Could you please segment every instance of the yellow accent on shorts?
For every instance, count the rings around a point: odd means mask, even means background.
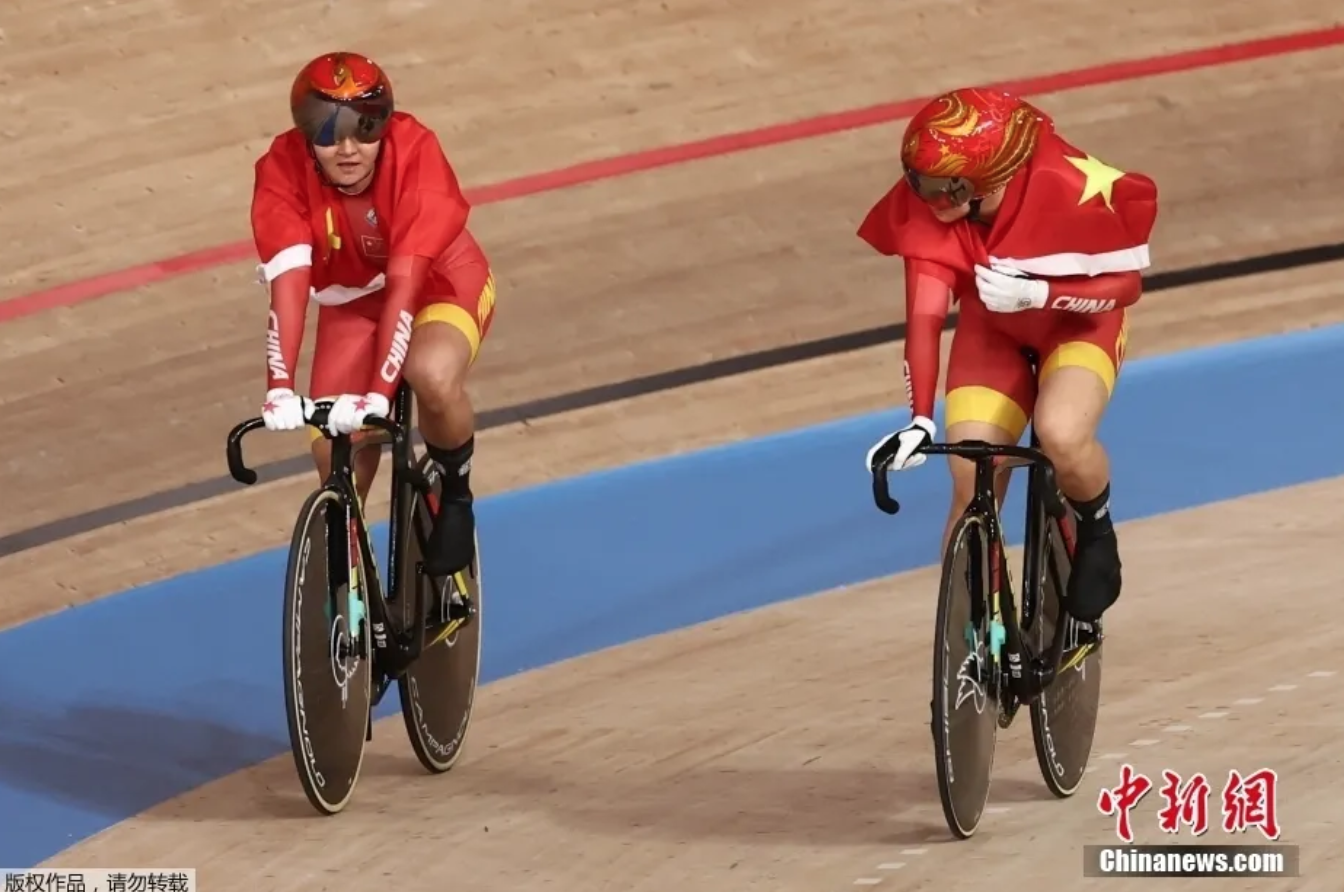
[[[955,388],[946,395],[945,424],[948,429],[960,422],[979,422],[992,424],[1009,432],[1015,439],[1020,438],[1028,423],[1027,412],[1007,395],[988,387],[975,385]]]
[[[1124,361],[1128,343],[1129,327],[1130,318],[1128,314],[1128,307],[1122,310],[1121,327],[1117,336],[1115,353],[1116,357],[1117,371]]]
[[[487,280],[478,299],[477,314],[478,327],[483,329],[492,313],[496,299],[496,286],[492,271],[487,275]]]
[[[1055,372],[1064,367],[1080,367],[1094,372],[1105,384],[1108,396],[1112,393],[1116,380],[1117,370],[1110,356],[1100,347],[1086,342],[1069,342],[1059,346],[1047,359],[1041,369],[1039,380],[1043,381]]]
[[[444,323],[456,328],[467,338],[471,348],[470,363],[475,361],[481,342],[481,331],[476,319],[466,310],[454,304],[442,303],[435,303],[427,306],[420,311],[413,320],[413,330],[429,323]]]

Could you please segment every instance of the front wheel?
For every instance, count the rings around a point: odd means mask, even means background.
[[[309,802],[320,812],[329,816],[343,810],[352,797],[360,772],[370,717],[371,657],[363,587],[364,567],[345,502],[338,491],[324,488],[312,493],[302,507],[291,541],[285,588],[283,650],[285,704],[291,748],[300,781]]]
[[[991,646],[990,576],[990,535],[984,519],[974,514],[963,515],[954,527],[944,561],[937,613],[933,668],[933,732],[938,786],[945,818],[952,833],[960,839],[970,838],[978,827],[989,793],[998,726],[997,691],[998,662]]]
[[[1102,667],[1101,643],[1075,665],[1069,665],[1077,657],[1080,636],[1078,623],[1063,610],[1062,599],[1069,583],[1071,560],[1058,520],[1047,518],[1041,565],[1044,575],[1040,589],[1042,597],[1032,636],[1035,652],[1041,655],[1049,654],[1060,617],[1067,624],[1059,671],[1053,681],[1031,704],[1032,730],[1038,762],[1045,784],[1056,797],[1066,798],[1074,794],[1082,782],[1089,760],[1098,715]]]
[[[439,774],[451,769],[461,755],[470,720],[479,675],[481,646],[481,560],[478,536],[474,563],[453,578],[437,582],[415,569],[422,558],[420,542],[427,539],[432,525],[431,506],[409,485],[402,500],[406,514],[402,520],[404,558],[400,598],[403,612],[418,604],[427,614],[424,650],[398,681],[402,712],[411,746],[426,771]],[[431,460],[423,459],[420,468],[431,484],[431,504],[436,511],[441,489],[438,468]],[[418,597],[412,586],[419,586]]]

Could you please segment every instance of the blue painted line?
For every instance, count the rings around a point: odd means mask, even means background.
[[[872,441],[908,417],[904,410],[860,416],[803,430],[608,471],[481,500],[480,516],[486,565],[485,681],[734,612],[933,563],[949,495],[946,474],[934,463],[892,479],[904,511],[892,519],[873,508],[862,457]],[[284,551],[277,550],[130,591],[0,633],[0,787],[0,865],[25,867],[167,798],[287,750],[281,686],[280,619]],[[1125,371],[1103,429],[1113,460],[1115,514],[1130,519],[1344,474],[1344,420],[1335,391],[1344,376],[1344,325],[1135,362]],[[1311,437],[1292,433],[1309,418]],[[1020,492],[1013,493],[1009,511],[1020,510]]]

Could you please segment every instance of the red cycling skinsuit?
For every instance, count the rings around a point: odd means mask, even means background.
[[[492,323],[496,287],[486,257],[465,226],[470,207],[434,133],[407,113],[396,112],[383,135],[374,182],[362,195],[350,196],[327,184],[318,174],[303,135],[296,129],[280,135],[257,163],[252,213],[253,230],[264,280],[271,285],[272,305],[267,334],[267,389],[285,387],[298,391],[294,380],[309,298],[320,304],[309,394],[318,399],[371,391],[391,398],[398,384],[413,330],[428,323],[448,324],[461,331],[471,345],[473,360]]]

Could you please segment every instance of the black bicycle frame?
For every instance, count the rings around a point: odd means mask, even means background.
[[[431,493],[429,482],[414,465],[409,434],[410,389],[403,383],[394,395],[392,419],[366,417],[365,424],[389,435],[394,462],[388,544],[388,588],[383,590],[371,540],[359,501],[353,473],[353,456],[361,449],[385,444],[381,438],[371,437],[356,445],[348,435],[333,436],[325,429],[332,401],[317,402],[306,424],[318,428],[332,443],[331,469],[322,487],[340,493],[343,509],[340,525],[328,521],[328,554],[330,579],[341,579],[349,570],[349,522],[354,520],[363,566],[372,570],[365,582],[369,593],[370,624],[374,646],[379,655],[378,664],[384,678],[398,678],[422,652],[427,618],[420,587],[413,586],[415,623],[412,629],[400,629],[390,621],[384,594],[390,591],[395,598],[404,569],[398,544],[405,493],[402,483],[409,483],[424,499]],[[257,482],[257,474],[243,463],[242,440],[247,433],[264,427],[264,420],[258,416],[238,424],[228,436],[226,452],[230,473],[240,484],[251,485]],[[411,517],[412,535],[420,535]],[[420,541],[422,555],[426,542]]]
[[[401,589],[399,585],[402,569],[401,556],[397,547],[399,537],[403,503],[405,496],[404,487],[399,486],[401,474],[395,472],[390,503],[388,535],[388,590],[394,600]],[[411,400],[409,388],[404,384],[399,386],[394,397],[391,416],[403,431],[408,431],[410,427]],[[423,605],[419,603],[419,587],[415,586],[417,615],[423,615]],[[416,530],[413,518],[409,518],[413,536]],[[424,480],[426,488],[421,491],[422,497],[428,492],[428,482]],[[422,549],[426,546],[423,540],[420,544]],[[409,458],[404,464],[411,465]],[[403,448],[409,450],[408,442]]]
[[[979,517],[986,526],[997,570],[999,603],[1005,630],[1005,642],[1011,688],[1020,701],[1029,701],[1054,680],[1063,650],[1067,621],[1063,611],[1058,619],[1048,661],[1039,659],[1027,648],[1009,583],[1007,556],[1002,546],[1001,525],[994,484],[997,471],[1021,465],[1029,465],[1023,592],[1023,614],[1032,615],[1039,611],[1045,540],[1045,515],[1062,521],[1068,513],[1065,500],[1057,485],[1053,463],[1043,454],[1033,431],[1031,447],[992,444],[981,441],[962,441],[957,443],[927,444],[918,451],[924,454],[944,454],[968,459],[975,463],[974,494],[964,514]],[[874,499],[880,509],[889,514],[897,514],[900,504],[891,497],[886,476],[890,461],[873,469]],[[993,580],[986,580],[987,590]]]
[[[1047,518],[1055,519],[1061,544],[1072,560],[1073,542],[1068,525],[1068,506],[1051,473],[1048,480],[1040,465],[1030,467],[1027,486],[1027,508],[1023,570],[1023,613],[1029,627],[1042,620],[1043,598],[1042,587],[1046,572],[1054,574],[1058,572],[1050,553],[1051,545],[1047,535]],[[1061,602],[1048,655],[1037,655],[1031,679],[1031,695],[1038,693],[1050,685],[1058,673],[1072,620]],[[1063,579],[1057,576],[1053,581],[1060,599],[1064,598]],[[1040,447],[1033,430],[1031,441],[1033,449]]]

